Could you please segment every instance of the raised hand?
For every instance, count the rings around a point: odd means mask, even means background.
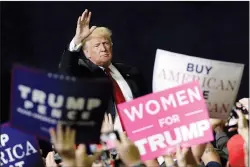
[[[178,145],[176,151],[176,156],[177,162],[179,167],[196,167],[197,165],[197,164],[194,157],[192,152],[190,148],[183,148],[181,149],[180,145]]]
[[[62,163],[59,165],[55,162],[54,157],[54,152],[52,151],[48,153],[45,160],[45,167],[60,167],[58,166],[62,165]]]
[[[181,167],[187,166],[187,155],[190,150],[190,148],[185,148],[181,149],[180,145],[178,145],[176,151],[176,157],[178,165]]]
[[[96,26],[91,26],[93,27],[89,28],[89,25],[91,17],[91,12],[87,12],[89,11],[86,9],[85,10],[82,14],[82,15],[78,17],[76,32],[76,33],[73,40],[75,41],[73,42],[77,45],[79,44],[85,39],[95,30]]]
[[[174,160],[175,155],[173,154],[175,153],[168,153],[162,157],[164,157],[164,159],[166,166],[176,167]]]
[[[84,144],[80,144],[77,149],[76,152],[76,167],[92,167],[94,162],[95,161],[97,160],[101,153],[101,151],[98,151],[93,154],[95,155],[89,156],[86,151],[86,146]]]
[[[50,128],[50,134],[52,142],[53,143],[56,150],[61,157],[63,161],[63,164],[65,164],[65,166],[70,166],[75,165],[75,134],[76,134],[75,130],[70,129],[70,127],[66,127],[65,133],[64,131],[63,131],[61,123],[58,123],[56,131],[52,128],[51,130]]]
[[[103,122],[101,130],[101,133],[105,133],[110,132],[114,130],[114,127],[111,114],[110,113],[108,114],[105,113]]]
[[[117,140],[116,143],[116,149],[119,155],[119,156],[123,162],[126,166],[132,166],[137,165],[141,162],[140,158],[140,154],[138,149],[135,144],[134,144],[129,140],[125,134],[126,133],[120,133],[120,141]]]

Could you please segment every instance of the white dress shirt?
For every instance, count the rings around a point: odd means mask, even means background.
[[[110,67],[111,75],[115,81],[116,81],[120,88],[123,94],[126,101],[126,102],[132,100],[133,100],[133,95],[131,90],[128,84],[121,74],[117,69],[116,67],[111,64],[110,63],[109,69]],[[77,45],[76,46],[73,40],[72,40],[69,46],[69,51],[74,52],[76,52],[80,50],[82,45],[81,43]],[[115,120],[114,125],[114,129],[120,131],[122,131],[121,123],[120,122],[119,117],[116,117]],[[100,68],[104,70],[103,66],[102,68],[101,66]],[[114,105],[115,107],[117,106],[115,105]],[[117,109],[116,110],[117,112]]]

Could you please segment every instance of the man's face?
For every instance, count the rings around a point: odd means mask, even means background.
[[[93,63],[99,66],[108,67],[111,62],[112,58],[112,46],[111,42],[107,39],[103,37],[93,37],[88,41],[87,40],[86,45],[84,49],[85,56],[90,59]]]

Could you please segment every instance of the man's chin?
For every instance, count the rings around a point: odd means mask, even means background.
[[[102,56],[102,58],[101,58],[103,62],[107,62],[112,60],[112,58],[109,54],[108,56]]]
[[[112,56],[109,54],[104,54],[106,55],[102,55],[102,57],[109,58]]]
[[[109,59],[105,61],[105,60],[102,61],[99,66],[107,67],[111,64],[111,60]]]

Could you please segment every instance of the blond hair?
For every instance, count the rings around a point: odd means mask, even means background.
[[[97,27],[86,39],[82,41],[82,44],[83,48],[84,48],[87,41],[94,37],[103,37],[110,41],[111,44],[112,42],[111,38],[112,34],[111,30],[105,27]]]

